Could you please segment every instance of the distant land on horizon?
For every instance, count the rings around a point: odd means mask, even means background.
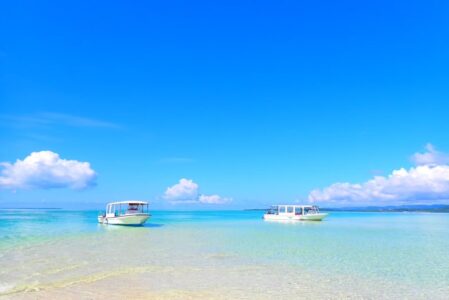
[[[410,205],[388,206],[374,206],[352,207],[347,207],[329,208],[325,207],[319,209],[322,211],[330,211],[353,212],[422,212],[445,213],[449,213],[449,205],[441,204],[433,204],[431,205]],[[266,208],[257,208],[253,209],[244,209],[249,211],[254,210],[266,210]]]
[[[432,204],[430,205],[410,205],[388,206],[374,206],[352,207],[324,207],[320,208],[321,211],[336,212],[421,212],[444,213],[449,213],[449,204]],[[64,210],[64,208],[47,207],[7,207],[3,208],[0,208],[0,210]],[[243,211],[264,211],[268,208],[249,208],[247,209],[243,209]],[[156,209],[153,211],[167,211],[164,209]],[[96,210],[94,209],[78,209],[81,210]],[[67,210],[73,210],[72,208]],[[178,211],[184,211],[183,209]]]

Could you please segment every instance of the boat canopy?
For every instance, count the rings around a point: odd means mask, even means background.
[[[273,205],[267,210],[267,214],[296,214],[294,215],[313,213],[317,213],[319,212],[319,208],[317,206],[313,205]]]
[[[109,215],[119,216],[140,213],[148,213],[149,209],[149,203],[145,201],[132,200],[128,200],[126,201],[112,202],[107,204],[106,209],[106,216]]]
[[[284,205],[274,205],[270,207],[273,209],[275,209],[281,207],[286,207],[303,208],[317,208],[317,206],[313,205],[292,205],[284,204],[286,205],[282,204]]]
[[[112,202],[107,204],[110,205],[114,205],[127,204],[142,205],[146,205],[150,203],[148,202],[136,200],[125,200],[127,201]]]

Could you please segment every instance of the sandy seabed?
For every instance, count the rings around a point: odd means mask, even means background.
[[[352,239],[336,238],[334,232],[327,233],[322,225],[279,227],[268,225],[262,228],[255,221],[240,230],[227,223],[212,226],[198,225],[176,225],[158,228],[107,228],[94,232],[58,236],[44,240],[25,239],[17,244],[0,249],[0,299],[257,299],[448,299],[449,291],[449,278],[435,277],[439,284],[423,286],[411,283],[409,274],[400,268],[409,266],[408,255],[399,255],[404,260],[393,266],[393,261],[383,265],[398,274],[388,277],[379,276],[380,271],[390,274],[390,270],[375,269],[376,261],[385,261],[385,255],[388,246],[380,243],[359,246],[365,251],[342,252],[341,247],[355,248],[358,243],[348,244]],[[443,266],[439,263],[430,267],[442,274],[447,274]],[[288,243],[295,234],[301,241],[293,245]],[[423,274],[424,283],[429,281],[429,274]],[[367,253],[377,253],[367,261]],[[319,229],[320,239],[309,238],[317,235]],[[266,238],[268,230],[274,238]],[[339,235],[349,234],[346,228]],[[322,259],[329,267],[323,267]]]

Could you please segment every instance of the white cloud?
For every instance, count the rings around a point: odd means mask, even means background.
[[[215,194],[213,195],[200,195],[199,199],[198,199],[200,203],[215,204],[222,204],[230,202],[232,200],[229,198],[225,198]]]
[[[4,162],[0,164],[2,168],[0,172],[0,187],[10,189],[64,188],[83,189],[95,184],[96,174],[88,162],[81,162],[74,160],[61,159],[58,154],[51,151],[41,151],[32,153],[23,160],[18,160],[14,163]]]
[[[224,204],[232,200],[229,198],[224,198],[218,195],[209,195],[199,194],[199,185],[192,180],[184,178],[179,180],[179,183],[167,188],[164,194],[164,198],[172,203],[193,203],[216,204]]]
[[[416,165],[437,165],[448,164],[449,162],[449,154],[444,153],[437,151],[433,145],[429,143],[426,147],[427,152],[421,153],[415,153],[412,158],[412,159]]]
[[[311,202],[343,203],[378,204],[384,202],[381,204],[414,203],[419,203],[427,201],[433,201],[444,202],[449,201],[449,165],[436,165],[426,164],[413,167],[407,170],[403,168],[393,171],[389,176],[376,176],[372,179],[360,184],[342,183],[335,183],[323,189],[317,189],[310,192],[308,199]]]
[[[60,113],[50,112],[42,112],[29,115],[0,115],[0,123],[4,123],[8,125],[13,124],[17,126],[33,127],[52,126],[67,126],[76,127],[99,128],[106,128],[117,129],[121,127],[119,125],[111,122],[95,119],[72,115]]]
[[[170,201],[193,201],[197,200],[198,196],[198,184],[189,179],[182,178],[178,183],[172,186],[167,188],[164,195],[164,198]]]

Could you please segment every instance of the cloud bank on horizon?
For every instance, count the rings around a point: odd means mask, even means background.
[[[222,197],[216,194],[210,195],[199,194],[199,185],[192,180],[184,178],[181,178],[178,183],[172,186],[167,188],[164,194],[164,198],[171,203],[192,203],[215,204],[224,204],[229,202],[233,199]]]
[[[449,203],[449,154],[438,151],[433,145],[428,144],[424,153],[416,153],[410,158],[416,166],[394,170],[387,176],[375,176],[371,179],[361,183],[338,182],[321,189],[312,190],[308,196],[308,201],[314,203],[362,205],[369,204],[384,205],[412,203]],[[50,151],[33,152],[22,160],[18,159],[15,163],[5,162],[0,163],[0,189],[18,190],[23,189],[48,189],[57,188],[84,189],[95,185],[97,175],[88,162],[83,162],[75,160],[62,159],[57,153]],[[228,198],[215,194],[201,194],[199,185],[190,179],[182,178],[175,184],[166,189],[163,198],[170,203],[175,204],[181,203],[204,204],[225,204],[231,202],[233,198]]]
[[[22,160],[18,159],[15,163],[5,162],[0,162],[0,188],[13,190],[24,189],[47,189],[58,188],[83,189],[96,185],[96,179],[97,175],[88,162],[82,162],[75,160],[69,160],[60,158],[59,154],[51,151],[40,151],[38,152],[33,152]],[[183,178],[176,184],[167,188],[163,197],[171,203],[225,204],[233,200],[216,194],[208,195],[199,193],[199,185],[192,180]]]
[[[449,200],[449,154],[444,153],[437,151],[433,145],[427,144],[426,149],[427,151],[423,153],[416,153],[411,157],[416,166],[408,169],[402,168],[395,170],[388,176],[377,176],[363,183],[358,183],[354,184],[346,182],[336,183],[322,189],[316,189],[311,191],[308,196],[309,202],[319,202],[345,204],[365,204],[369,203],[382,204],[411,203],[426,202],[430,201],[437,202],[445,202]]]
[[[18,160],[14,163],[4,162],[0,163],[0,188],[9,189],[42,189],[59,188],[82,189],[95,185],[96,181],[96,172],[93,170],[88,162],[82,162],[75,160],[69,160],[60,158],[59,154],[49,151],[41,151],[39,152],[33,152],[23,160]]]

